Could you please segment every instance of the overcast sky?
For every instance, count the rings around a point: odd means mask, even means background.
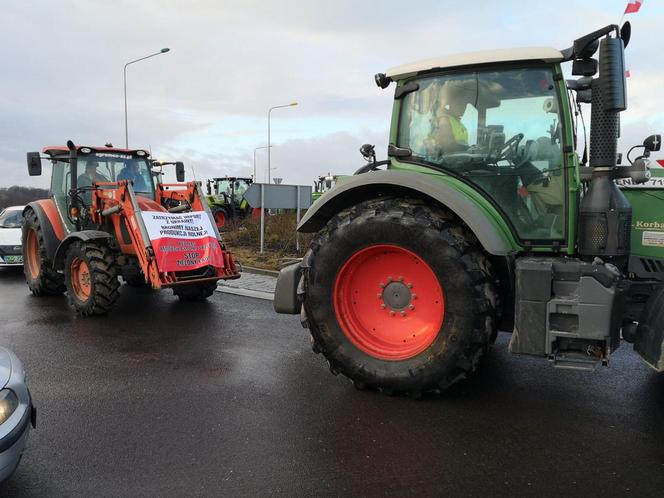
[[[484,49],[532,46],[567,47],[579,36],[619,20],[628,0],[598,0],[542,2],[481,0],[477,1],[344,1],[295,0],[270,2],[213,0],[166,1],[29,0],[2,2],[0,38],[0,117],[0,185],[47,185],[49,168],[41,178],[28,178],[24,153],[71,139],[82,145],[124,144],[123,64],[168,46],[171,52],[128,66],[129,147],[150,148],[158,159],[182,160],[198,179],[228,174],[251,175],[255,148],[267,144],[267,108],[297,100],[298,106],[272,111],[273,174],[288,183],[310,184],[317,175],[328,173],[350,173],[363,164],[357,149],[365,142],[375,143],[379,159],[385,158],[393,89],[381,90],[373,83],[373,75],[392,66],[434,56]],[[622,151],[654,132],[664,132],[664,55],[664,6],[658,0],[647,0],[639,13],[626,16],[633,24],[633,38],[627,50],[629,108],[623,115]],[[257,151],[259,180],[266,172],[266,150]]]

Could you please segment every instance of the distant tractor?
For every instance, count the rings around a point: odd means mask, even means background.
[[[52,163],[50,198],[29,203],[25,208],[22,235],[24,270],[27,283],[33,294],[37,296],[67,293],[70,305],[82,315],[101,315],[111,310],[119,297],[120,276],[130,284],[147,286],[157,289],[169,287],[183,301],[204,299],[212,295],[219,279],[232,279],[240,277],[232,255],[224,246],[203,197],[199,182],[161,184],[146,150],[77,146],[70,141],[65,146],[44,147],[42,158],[37,151],[27,154],[29,175],[41,175],[43,159]],[[178,182],[184,182],[184,167],[182,163],[175,163]]]
[[[251,215],[253,211],[243,196],[253,182],[253,178],[231,177],[224,177],[207,180],[207,194],[206,198],[218,229],[227,229],[229,224],[234,221],[243,219]]]
[[[325,176],[319,176],[318,180],[314,181],[314,190],[312,193],[312,201],[316,201],[326,192],[332,189],[336,184],[338,178],[337,175],[332,175],[329,173]]]
[[[649,136],[640,147],[644,152],[627,166],[618,166],[619,113],[626,109],[624,50],[631,32],[628,22],[620,29],[613,24],[576,40],[569,49],[531,48],[486,51],[427,60],[398,67],[374,78],[382,89],[396,82],[387,161],[376,162],[372,145],[363,146],[363,155],[372,162],[329,191],[308,210],[297,230],[317,234],[303,260],[280,271],[274,303],[276,312],[298,314],[311,333],[313,350],[325,356],[333,373],[346,375],[358,387],[417,396],[426,391],[442,391],[475,371],[500,330],[512,331],[509,349],[513,353],[547,358],[556,367],[589,370],[606,363],[623,338],[657,371],[664,371],[664,192],[657,178],[650,179],[648,154],[660,149],[660,135]],[[576,154],[575,102],[591,104],[590,156],[588,164]],[[573,79],[566,81],[560,64],[570,61]]]

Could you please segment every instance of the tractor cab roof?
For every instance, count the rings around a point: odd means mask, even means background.
[[[93,153],[113,153],[126,154],[134,156],[138,156],[147,158],[151,155],[148,151],[141,149],[130,149],[102,146],[87,146],[77,145],[76,148],[78,153],[83,155]],[[69,150],[67,146],[45,146],[42,151],[45,154],[52,156],[61,156],[69,153]]]
[[[529,48],[498,49],[457,54],[428,59],[398,66],[388,70],[385,75],[393,80],[397,80],[412,76],[418,73],[442,69],[470,66],[485,65],[500,63],[521,62],[559,62],[565,59],[559,50],[549,47],[532,47]]]

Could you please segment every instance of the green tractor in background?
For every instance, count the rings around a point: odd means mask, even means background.
[[[664,371],[664,192],[650,176],[648,154],[659,149],[661,136],[652,134],[639,147],[645,151],[628,166],[618,165],[619,113],[626,109],[624,48],[629,40],[630,25],[611,25],[577,39],[569,49],[533,48],[479,52],[427,60],[398,67],[374,78],[382,89],[396,82],[387,161],[377,161],[371,144],[360,150],[369,163],[351,178],[327,192],[308,210],[297,230],[316,234],[303,260],[280,271],[273,307],[280,313],[300,314],[302,324],[311,331],[313,351],[325,355],[332,373],[346,375],[358,387],[417,396],[426,391],[442,391],[475,371],[500,330],[511,331],[510,352],[546,358],[556,367],[589,370],[607,362],[624,337],[653,369]],[[591,104],[590,158],[577,156],[577,128],[573,112],[579,103]],[[565,80],[561,65],[571,61],[573,79]]]
[[[213,215],[217,228],[221,230],[227,228],[229,224],[236,220],[245,218],[252,213],[252,209],[243,197],[244,194],[253,182],[253,178],[233,177],[225,177],[211,179],[206,181],[207,191],[206,199]]]
[[[314,181],[314,189],[312,193],[312,202],[314,202],[320,198],[324,193],[330,190],[338,183],[349,177],[345,175],[333,175],[329,173],[325,176],[319,176],[318,180]]]

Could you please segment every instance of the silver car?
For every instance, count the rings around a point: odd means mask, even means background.
[[[30,427],[36,427],[36,411],[32,403],[31,396],[26,383],[26,376],[21,362],[14,353],[0,346],[0,405],[0,482],[5,480],[13,474],[21,458],[29,435]]]

